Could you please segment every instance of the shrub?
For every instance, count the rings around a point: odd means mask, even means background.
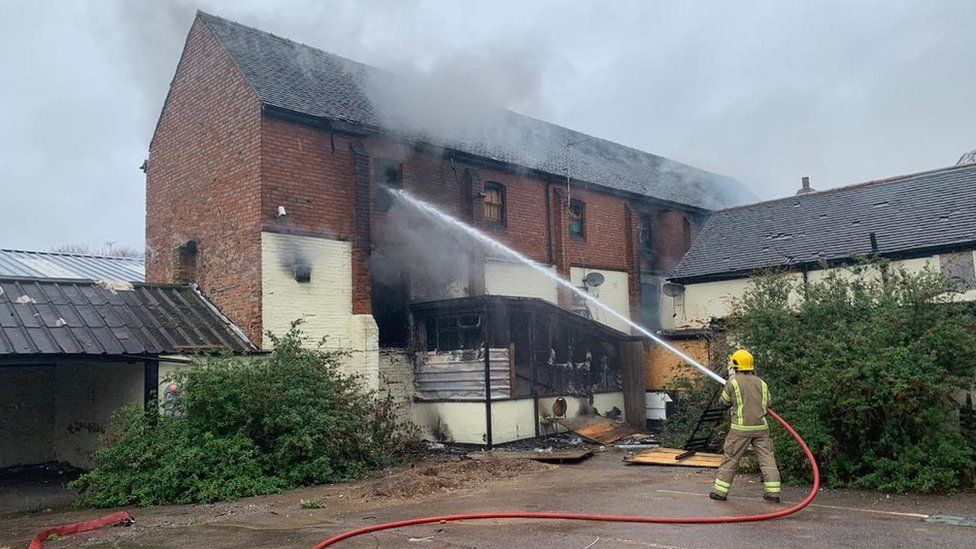
[[[957,419],[959,406],[952,398],[954,393],[971,388],[976,364],[976,323],[970,305],[953,300],[956,282],[929,269],[915,274],[878,262],[828,272],[822,281],[805,285],[781,273],[758,277],[735,305],[729,321],[730,337],[755,354],[760,375],[769,382],[775,407],[802,434],[818,458],[826,486],[854,486],[891,491],[948,492],[971,486],[976,459],[976,442],[964,436]],[[787,433],[778,429],[774,433],[779,464],[788,480],[807,479],[809,472],[805,457]]]
[[[94,454],[95,467],[70,485],[81,493],[79,504],[92,506],[147,505],[216,501],[278,491],[302,485],[344,481],[360,477],[370,470],[399,463],[411,455],[413,429],[397,423],[391,399],[378,399],[363,389],[358,379],[339,371],[340,353],[306,346],[297,322],[282,338],[269,334],[275,350],[261,359],[228,356],[204,358],[173,376],[181,391],[176,403],[177,418],[131,407],[117,414],[105,446]]]

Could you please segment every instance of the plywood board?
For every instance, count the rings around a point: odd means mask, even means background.
[[[678,455],[684,453],[684,450],[668,448],[657,448],[625,457],[624,462],[628,464],[660,465],[694,467],[718,468],[721,463],[723,456],[719,454],[707,453],[697,453],[685,459],[679,461],[675,459]]]
[[[605,445],[611,444],[622,438],[629,436],[638,432],[638,431],[626,423],[615,421],[599,415],[588,415],[571,418],[563,418],[554,420],[560,425],[591,441]]]
[[[472,452],[466,455],[468,458],[478,460],[500,460],[529,459],[542,462],[557,462],[561,463],[570,462],[577,462],[592,456],[592,451],[584,449],[557,449],[548,452],[526,451],[504,451]]]

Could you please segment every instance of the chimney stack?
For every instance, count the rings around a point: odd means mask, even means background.
[[[816,191],[810,187],[810,178],[807,176],[803,176],[801,180],[802,184],[801,189],[798,190],[796,194],[799,195],[808,194]]]

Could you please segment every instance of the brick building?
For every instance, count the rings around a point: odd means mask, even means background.
[[[490,294],[541,299],[566,308],[574,307],[570,295],[528,268],[459,243],[412,218],[382,186],[399,187],[484,230],[578,285],[593,270],[603,275],[604,284],[593,291],[616,311],[653,327],[659,324],[658,297],[661,278],[683,256],[708,210],[729,206],[745,193],[734,180],[518,114],[489,108],[470,127],[436,127],[399,115],[398,101],[409,101],[408,94],[391,100],[389,91],[413,88],[406,79],[211,15],[200,13],[192,25],[153,138],[147,163],[147,281],[196,283],[259,345],[266,330],[277,331],[301,317],[310,336],[328,336],[329,345],[350,350],[349,367],[380,389],[380,372],[403,379],[381,348],[416,348],[409,304]],[[623,332],[627,326],[594,310],[593,318]]]

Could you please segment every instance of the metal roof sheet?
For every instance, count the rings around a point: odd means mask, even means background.
[[[702,170],[685,164],[503,109],[479,105],[468,120],[456,120],[448,125],[438,121],[445,113],[417,112],[421,101],[440,107],[439,101],[430,97],[439,91],[407,77],[400,76],[209,14],[198,12],[198,18],[206,23],[265,105],[313,117],[391,131],[410,138],[485,158],[512,164],[605,187],[705,209],[716,209],[739,204],[753,196],[741,183],[732,178]],[[389,96],[392,90],[402,91],[397,96]]]
[[[699,235],[673,272],[670,278],[681,280],[745,273],[771,267],[816,263],[872,254],[870,233],[875,233],[879,255],[904,255],[916,250],[968,245],[976,242],[976,165],[967,165],[924,172],[801,195],[713,212],[706,221]]]
[[[144,260],[140,258],[131,258],[20,250],[0,249],[0,276],[69,279],[102,280],[120,280],[134,282],[144,282]]]
[[[49,355],[68,354],[99,355],[184,354],[215,351],[248,352],[256,349],[242,331],[232,323],[194,286],[163,285],[143,283],[0,277],[0,358],[16,355]]]

